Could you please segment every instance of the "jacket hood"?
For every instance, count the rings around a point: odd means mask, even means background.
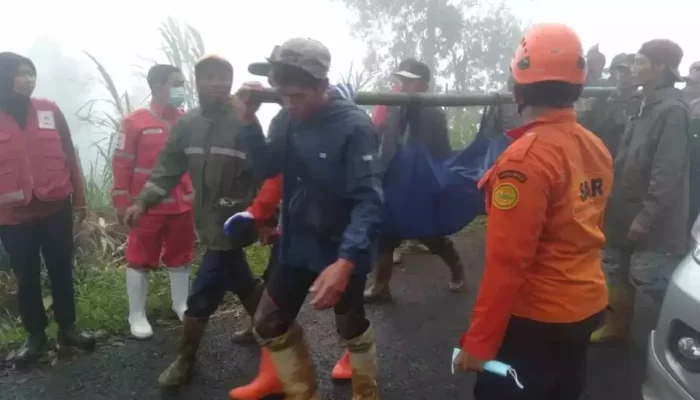
[[[15,53],[9,52],[2,52],[0,55],[0,110],[11,115],[22,128],[26,121],[30,99],[19,94],[14,91],[14,82],[17,72],[21,65],[28,65],[36,72],[36,68],[30,59]]]
[[[359,111],[359,112],[363,112],[355,103],[345,98],[339,93],[331,88],[329,88],[328,97],[329,95],[329,102],[321,108],[312,116],[312,120],[323,121],[341,119]]]

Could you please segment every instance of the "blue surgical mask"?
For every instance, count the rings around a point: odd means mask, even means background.
[[[174,107],[180,107],[184,104],[185,100],[186,93],[184,87],[171,87],[169,95],[168,104]]]

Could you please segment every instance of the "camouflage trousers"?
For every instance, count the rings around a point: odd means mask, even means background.
[[[656,302],[660,304],[667,288],[672,274],[683,257],[682,255],[645,251],[636,251],[632,248],[618,247],[606,247],[602,252],[602,266],[609,287],[630,285],[636,289],[649,295]]]

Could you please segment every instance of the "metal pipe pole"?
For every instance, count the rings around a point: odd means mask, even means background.
[[[464,107],[473,106],[481,106],[514,103],[512,94],[508,92],[496,92],[484,94],[480,93],[468,94],[446,93],[407,93],[385,92],[356,92],[355,102],[360,105],[376,105],[399,106],[413,105],[428,106]],[[602,97],[610,95],[614,89],[610,88],[591,87],[583,89],[583,97]],[[277,97],[276,92],[272,89],[266,89],[267,90],[255,94],[259,100],[265,103],[273,103],[277,102]]]

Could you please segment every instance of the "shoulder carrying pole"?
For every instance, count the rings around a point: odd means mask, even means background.
[[[407,93],[385,92],[356,92],[355,102],[359,105],[376,105],[399,106],[415,105],[420,106],[463,107],[474,106],[482,106],[514,103],[512,94],[508,92],[478,93],[469,94],[451,93]],[[610,95],[614,89],[610,88],[589,87],[584,89],[582,97],[604,97]],[[271,103],[277,102],[276,93],[273,89],[266,89],[265,91],[256,93],[256,94],[262,102]]]

